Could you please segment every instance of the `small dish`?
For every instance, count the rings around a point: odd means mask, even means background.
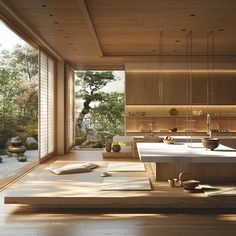
[[[103,172],[103,174],[102,172],[100,176],[103,177],[107,177],[111,176],[111,174],[107,172]]]
[[[182,181],[183,186],[185,190],[192,190],[196,188],[199,184],[200,182],[196,180],[185,180],[187,181]]]

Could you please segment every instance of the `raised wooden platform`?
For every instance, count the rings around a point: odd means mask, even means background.
[[[103,180],[99,175],[107,169],[108,162],[95,158],[89,159],[90,155],[81,159],[79,153],[70,153],[54,163],[56,165],[64,164],[68,162],[91,161],[98,163],[101,166],[89,173],[66,175],[56,175],[47,170],[48,164],[43,164],[29,175],[24,178],[21,183],[14,187],[4,198],[6,204],[27,204],[39,206],[61,208],[69,207],[88,208],[161,208],[236,208],[236,197],[208,197],[203,193],[187,193],[181,188],[170,188],[166,181],[162,182],[156,182],[151,170],[150,165],[146,163],[147,172],[113,172],[112,176],[116,177],[127,176],[148,176],[152,185],[152,191],[101,191],[100,187]]]
[[[102,153],[103,159],[117,159],[130,158],[131,160],[132,156],[132,153],[130,152],[104,152]]]

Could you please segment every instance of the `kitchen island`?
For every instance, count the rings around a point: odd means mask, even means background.
[[[156,143],[137,143],[137,147],[139,156],[141,162],[151,162],[152,169],[157,181],[158,180],[166,180],[170,178],[177,178],[181,172],[189,172],[193,178],[203,181],[210,182],[234,182],[236,179],[236,150],[223,145],[219,145],[214,151],[206,150],[201,143],[184,143],[178,142],[174,144]]]

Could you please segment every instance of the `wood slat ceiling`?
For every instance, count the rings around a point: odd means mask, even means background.
[[[6,3],[50,45],[62,57],[73,64],[81,67],[92,66],[99,66],[121,67],[130,57],[155,56],[158,52],[159,36],[161,31],[164,31],[164,53],[167,55],[186,55],[186,34],[191,30],[193,33],[193,54],[198,55],[206,55],[206,36],[212,31],[214,31],[214,53],[217,55],[236,55],[236,28],[234,27],[236,22],[236,1],[228,0],[184,0],[182,1],[176,0],[88,0],[84,1],[86,5],[92,24],[97,35],[97,42],[91,34],[88,23],[81,7],[81,0],[7,0]],[[100,57],[96,43],[99,43],[104,56]]]

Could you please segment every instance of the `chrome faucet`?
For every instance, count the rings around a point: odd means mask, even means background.
[[[212,137],[212,131],[210,127],[211,125],[210,126],[211,120],[210,114],[207,114],[207,133],[210,137],[211,139]]]

